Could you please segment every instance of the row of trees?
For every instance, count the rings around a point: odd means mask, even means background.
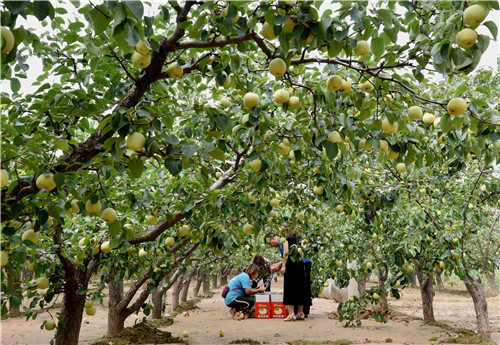
[[[283,234],[292,226],[307,237],[308,245],[303,249],[314,261],[326,263],[314,284],[316,290],[333,273],[341,286],[351,277],[362,278],[368,261],[381,272],[380,297],[407,285],[409,266],[421,277],[425,315],[431,315],[433,271],[437,264],[444,274],[456,273],[463,280],[474,299],[480,335],[489,339],[486,304],[481,281],[498,266],[498,180],[495,169],[499,157],[498,74],[491,71],[473,72],[497,31],[496,23],[484,19],[487,11],[498,11],[498,2],[450,2],[330,2],[326,8],[314,1],[240,2],[171,2],[154,7],[131,1],[57,6],[51,2],[5,1],[1,6],[2,38],[2,79],[10,81],[12,93],[2,93],[2,314],[26,301],[32,311],[64,296],[61,310],[57,315],[56,344],[77,344],[86,299],[99,301],[106,285],[110,291],[109,334],[120,331],[127,316],[143,308],[151,293],[157,302],[182,272],[194,275],[197,268],[248,245],[258,250],[266,231]],[[34,94],[26,95],[20,87],[23,79],[33,75],[27,57],[36,56],[43,60],[43,71],[36,77]],[[470,34],[479,24],[488,28],[489,35],[476,34],[474,41],[462,42],[463,32]],[[98,293],[88,294],[89,280],[99,271],[103,278]],[[45,28],[40,31],[20,26],[20,17],[38,21]],[[22,269],[32,267],[32,277],[22,281]],[[374,302],[373,292],[365,294],[362,303]],[[346,269],[346,259],[359,261],[353,269]],[[134,282],[125,292],[123,279]],[[47,291],[32,290],[45,285],[50,280]],[[283,228],[284,218],[292,220]]]

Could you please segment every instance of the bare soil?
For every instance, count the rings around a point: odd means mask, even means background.
[[[360,328],[345,328],[336,320],[329,318],[339,305],[334,300],[315,299],[309,318],[304,321],[285,322],[281,319],[249,319],[241,321],[232,320],[220,294],[220,288],[214,292],[214,296],[200,301],[197,308],[189,312],[189,316],[185,316],[181,313],[175,316],[173,325],[167,326],[155,325],[163,331],[171,332],[172,336],[182,338],[190,344],[227,344],[231,343],[276,344],[343,344],[355,343],[360,344],[390,343],[397,344],[430,344],[448,338],[460,339],[459,334],[449,327],[442,328],[435,325],[424,324],[421,318],[420,293],[418,289],[405,289],[401,300],[390,299],[390,306],[395,315],[388,323],[382,324],[372,320],[364,320]],[[435,320],[457,328],[475,329],[475,316],[472,300],[462,285],[452,289],[438,290],[434,302]],[[25,321],[25,317],[10,318],[1,322],[1,344],[6,345],[29,344],[29,345],[48,344],[54,335],[54,331],[39,330],[43,320],[51,318],[45,313],[40,315],[34,320]],[[104,305],[96,305],[97,313],[93,316],[86,316],[90,323],[81,325],[80,344],[90,344],[105,335],[107,319],[107,300]],[[489,297],[488,304],[493,340],[500,344],[500,297]],[[129,316],[124,326],[130,327],[138,323],[144,318],[143,314]],[[274,291],[282,291],[282,280],[272,285]],[[189,337],[183,338],[183,331],[189,331]],[[170,304],[170,295],[167,299],[167,309]],[[220,331],[224,331],[224,336],[220,337]]]

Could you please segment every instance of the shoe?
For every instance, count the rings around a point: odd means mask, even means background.
[[[305,318],[305,316],[303,312],[301,312],[296,315],[296,320],[304,320]]]
[[[293,313],[289,314],[284,320],[285,321],[295,321],[296,319],[295,314]]]

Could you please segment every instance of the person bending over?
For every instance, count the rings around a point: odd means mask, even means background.
[[[258,281],[262,280],[266,292],[271,292],[271,284],[273,273],[271,269],[271,265],[270,261],[261,255],[256,255],[253,260],[253,264],[257,265],[259,268],[259,272],[257,277],[252,280],[252,288],[258,287]]]
[[[234,319],[239,320],[244,319],[244,313],[253,307],[255,303],[249,296],[258,293],[264,292],[265,288],[263,287],[251,288],[251,280],[255,279],[259,272],[259,267],[254,264],[250,264],[242,273],[230,280],[228,284],[229,290],[224,300],[225,304],[231,309],[230,312]]]

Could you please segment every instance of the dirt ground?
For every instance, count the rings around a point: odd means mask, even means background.
[[[338,304],[331,300],[315,299],[308,320],[289,322],[277,319],[232,321],[221,297],[219,287],[212,298],[203,299],[198,305],[198,309],[191,311],[189,316],[176,315],[174,325],[160,329],[171,332],[173,336],[182,337],[183,331],[189,331],[189,338],[184,338],[190,345],[227,344],[236,340],[251,339],[262,344],[281,344],[298,340],[311,341],[326,341],[347,340],[360,344],[384,343],[389,342],[396,344],[431,344],[430,338],[442,339],[455,336],[454,333],[435,326],[427,325],[413,317],[421,317],[419,289],[405,289],[402,300],[397,301],[391,298],[390,303],[391,308],[409,315],[409,317],[402,317],[384,324],[364,319],[361,328],[344,328],[339,322],[328,317],[328,313],[336,310]],[[437,291],[434,306],[436,319],[456,327],[475,329],[475,319],[472,300],[463,287],[459,288],[455,287],[454,290]],[[42,321],[49,318],[47,314],[42,314],[35,320],[25,321],[25,317],[11,318],[1,322],[1,345],[25,344],[34,345],[49,343],[54,331],[39,330]],[[89,323],[81,325],[80,344],[89,344],[106,334],[107,306],[97,305],[97,313],[93,316],[87,316]],[[500,343],[500,297],[488,298],[489,313],[495,342]],[[131,326],[142,319],[144,315],[133,315],[126,320],[126,326]],[[273,291],[282,291],[281,281],[273,285]],[[224,338],[219,336],[220,330],[225,332]]]

